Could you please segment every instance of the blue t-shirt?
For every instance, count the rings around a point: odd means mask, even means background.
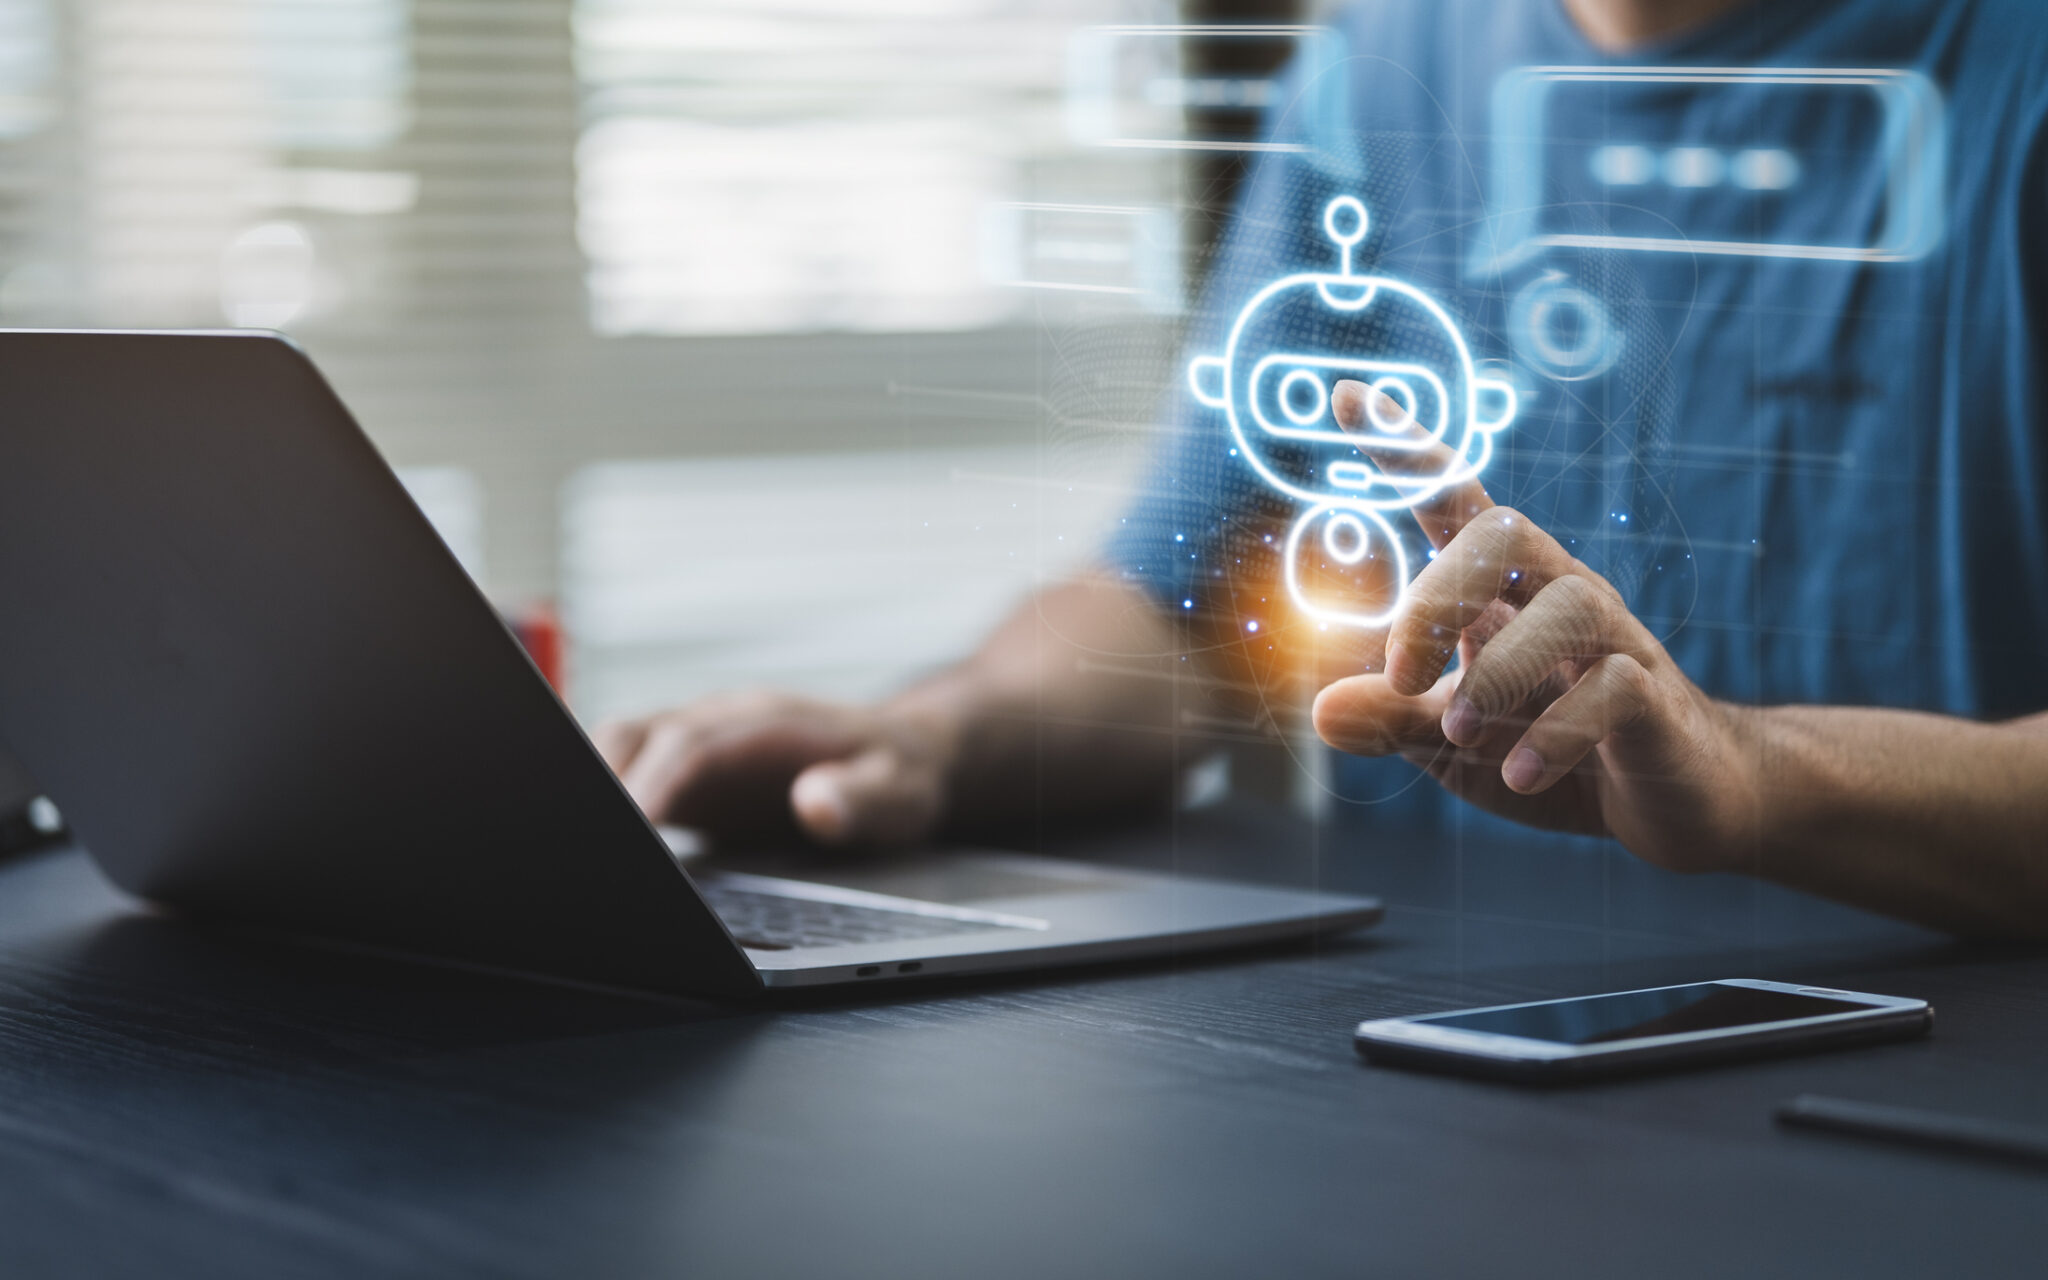
[[[2001,718],[2048,707],[2048,437],[2042,358],[2048,297],[2048,174],[2040,153],[2048,104],[2048,7],[2024,0],[1778,0],[1751,4],[1677,40],[1610,58],[1591,46],[1553,0],[1371,0],[1344,12],[1345,61],[1295,78],[1272,122],[1272,138],[1300,150],[1267,153],[1254,168],[1190,329],[1189,354],[1219,350],[1244,301],[1278,276],[1337,268],[1322,212],[1335,194],[1357,194],[1372,214],[1358,267],[1415,284],[1455,316],[1479,364],[1522,388],[1522,405],[1482,478],[1496,500],[1521,508],[1613,581],[1709,694],[1752,703],[1867,704]],[[1277,493],[1237,454],[1223,415],[1182,392],[1168,419],[1174,428],[1109,549],[1110,563],[1170,606],[1273,617],[1282,533],[1303,504]],[[1340,792],[1411,815],[1446,802],[1403,763],[1342,759]],[[1333,132],[1311,107],[1327,75],[1342,75],[1350,125]]]

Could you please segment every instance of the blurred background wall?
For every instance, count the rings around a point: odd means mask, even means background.
[[[0,325],[279,327],[307,346],[493,599],[513,610],[554,601],[570,633],[572,701],[592,717],[738,685],[779,684],[850,697],[871,695],[961,651],[1023,591],[1084,561],[1125,500],[1174,351],[1174,328],[1232,192],[1288,39],[1236,40],[1131,28],[1303,21],[1299,3],[1126,0],[0,0]]]

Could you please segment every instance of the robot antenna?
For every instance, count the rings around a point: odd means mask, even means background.
[[[1323,221],[1326,232],[1332,241],[1339,246],[1348,249],[1363,240],[1369,227],[1369,217],[1365,205],[1355,197],[1345,195],[1333,198],[1326,207]]]

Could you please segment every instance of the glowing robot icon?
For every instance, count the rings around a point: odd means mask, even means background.
[[[1409,284],[1386,276],[1353,274],[1353,251],[1368,232],[1368,213],[1359,199],[1339,195],[1325,207],[1322,227],[1341,253],[1338,273],[1298,273],[1270,282],[1247,302],[1235,320],[1222,355],[1196,357],[1188,367],[1189,384],[1200,403],[1225,411],[1238,450],[1266,482],[1311,506],[1292,525],[1285,550],[1285,581],[1296,606],[1318,620],[1362,627],[1379,627],[1391,619],[1409,577],[1406,552],[1383,513],[1412,507],[1481,473],[1492,456],[1494,436],[1514,420],[1518,397],[1509,382],[1479,376],[1461,330],[1441,305]],[[1386,397],[1369,401],[1366,439],[1347,433],[1332,416],[1331,388],[1346,377],[1364,382]],[[1369,460],[1374,455],[1413,460],[1390,470]]]

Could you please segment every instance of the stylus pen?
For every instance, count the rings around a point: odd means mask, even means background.
[[[1825,1130],[1919,1146],[2048,1166],[2048,1128],[1915,1108],[1891,1106],[1805,1093],[1779,1104],[1774,1115],[1780,1124]]]

